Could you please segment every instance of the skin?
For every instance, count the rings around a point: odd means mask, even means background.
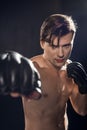
[[[73,109],[79,114],[83,116],[83,115],[87,114],[87,95],[82,95],[79,93],[78,86],[74,83],[73,79],[69,78],[68,79],[66,68],[67,64],[71,61],[68,60],[72,50],[73,46],[74,36],[72,33],[68,33],[67,35],[60,37],[59,43],[58,44],[58,39],[59,38],[55,37],[53,42],[53,46],[50,46],[50,44],[44,41],[40,41],[40,44],[43,50],[43,54],[41,55],[36,56],[31,59],[36,67],[40,74],[41,78],[42,88],[41,86],[42,91],[42,95],[40,99],[38,100],[30,100],[30,98],[27,98],[23,96],[22,95],[23,103],[25,118],[25,130],[67,130],[67,125],[68,121],[65,115],[66,113],[66,104],[68,99],[70,99]],[[11,92],[11,96],[16,97],[19,95]]]
[[[67,120],[65,120],[65,113],[67,100],[70,99],[71,102],[74,109],[78,114],[83,115],[87,114],[87,108],[85,107],[85,103],[84,103],[87,98],[86,95],[81,95],[78,90],[78,86],[74,83],[73,79],[67,77],[66,66],[68,63],[68,59],[71,53],[73,47],[73,43],[74,37],[72,34],[73,33],[68,33],[68,34],[60,38],[59,43],[58,45],[57,41],[58,43],[58,38],[57,40],[56,36],[53,42],[53,46],[50,46],[50,44],[44,41],[41,41],[40,43],[43,50],[43,54],[41,55],[36,56],[31,59],[35,65],[39,72],[41,77],[42,87],[42,97],[38,100],[30,100],[24,97],[22,97],[25,116],[25,130],[65,130],[66,128]]]

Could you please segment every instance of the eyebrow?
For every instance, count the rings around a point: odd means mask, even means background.
[[[71,43],[67,43],[63,45],[61,46],[67,46],[73,44]],[[57,45],[52,44],[52,45],[49,46],[54,47],[59,47],[58,43]]]
[[[73,43],[67,43],[62,46],[72,45],[71,44]]]

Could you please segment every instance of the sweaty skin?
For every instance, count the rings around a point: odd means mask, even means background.
[[[39,71],[41,76],[42,88],[42,97],[38,100],[30,100],[30,101],[25,98],[23,98],[23,102],[25,115],[25,130],[65,130],[64,117],[66,105],[66,103],[68,99],[69,95],[70,95],[73,88],[74,87],[70,85],[72,84],[70,79],[68,79],[67,75],[65,70],[56,70],[52,65],[48,65],[45,60],[44,60],[42,55],[38,56],[38,58],[33,59],[37,64],[37,68]]]
[[[67,130],[67,120],[65,120],[66,104],[68,99],[70,99],[71,102],[74,109],[78,114],[83,115],[87,114],[87,106],[86,102],[87,100],[87,96],[85,95],[81,95],[78,90],[78,86],[74,83],[73,79],[69,78],[68,78],[66,69],[67,65],[70,61],[66,59],[68,59],[71,53],[73,44],[73,37],[72,33],[68,33],[68,34],[60,38],[59,44],[56,42],[58,42],[58,38],[55,37],[54,41],[52,46],[51,46],[47,43],[45,41],[41,41],[41,46],[44,51],[42,55],[39,55],[32,58],[31,59],[36,67],[40,74],[42,86],[42,97],[38,100],[31,100],[23,96],[22,99],[23,99],[23,103],[25,119],[25,130]]]

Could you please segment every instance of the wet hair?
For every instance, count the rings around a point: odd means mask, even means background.
[[[61,14],[52,14],[54,15],[50,15],[47,19],[46,18],[41,27],[40,34],[40,40],[47,41],[45,42],[52,43],[55,37],[59,37],[58,38],[63,36],[69,33],[70,32],[72,32],[73,35],[76,31],[77,27],[77,26],[76,22],[73,20],[71,16],[69,16]]]

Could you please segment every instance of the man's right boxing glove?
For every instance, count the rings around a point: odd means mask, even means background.
[[[33,64],[32,61],[24,57],[18,53],[16,52],[10,51],[6,51],[8,52],[0,53],[0,94],[5,95],[5,94],[16,93],[16,92],[20,94],[28,97],[29,96],[30,96],[37,99],[38,98],[41,96],[41,84],[40,77],[39,73]],[[35,94],[35,98],[34,96]]]
[[[78,85],[79,91],[81,94],[87,94],[87,74],[85,70],[85,69],[81,63],[77,62],[73,62],[67,65],[67,71],[68,77],[69,77],[73,78],[75,83]]]

